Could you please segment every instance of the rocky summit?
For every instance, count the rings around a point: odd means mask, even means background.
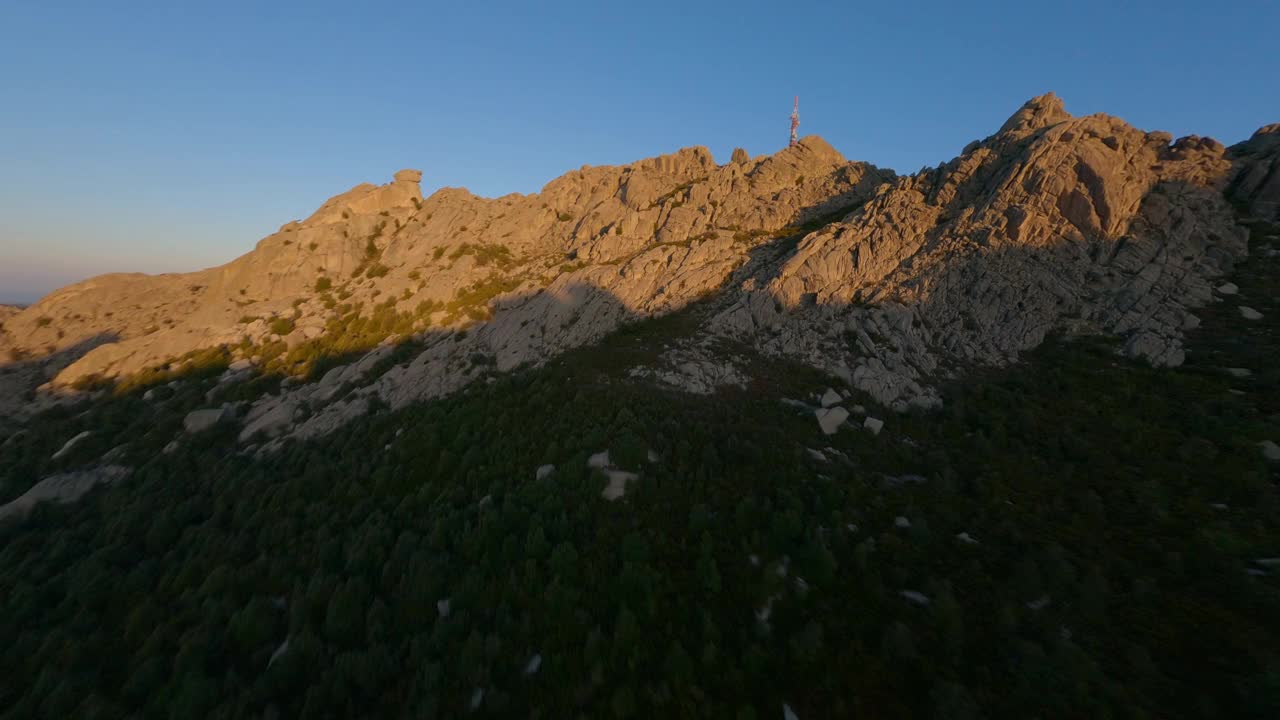
[[[291,381],[242,410],[243,437],[311,436],[328,432],[380,402],[395,408],[455,391],[486,371],[537,365],[565,350],[596,341],[623,324],[705,302],[702,335],[747,343],[763,353],[794,358],[834,374],[896,410],[937,405],[936,383],[968,366],[1007,364],[1054,333],[1105,333],[1123,338],[1123,352],[1166,367],[1183,363],[1182,333],[1198,323],[1194,310],[1213,300],[1213,282],[1249,253],[1232,202],[1265,219],[1280,214],[1280,126],[1268,125],[1232,149],[1208,138],[1142,131],[1106,114],[1073,118],[1053,93],[1026,102],[998,131],[942,165],[905,177],[845,158],[822,139],[812,136],[772,155],[753,158],[740,149],[722,166],[701,146],[622,166],[584,167],[551,181],[538,194],[482,198],[452,187],[422,198],[419,170],[402,170],[386,185],[362,184],[327,201],[308,218],[288,224],[227,265],[187,274],[102,276],[72,285],[0,320],[0,350],[12,360],[3,375],[6,414],[12,418],[81,396],[106,383],[184,370],[213,350],[246,368],[282,374]],[[690,358],[686,347],[661,368],[636,368],[635,377],[665,378],[704,391],[733,368]],[[705,366],[683,383],[678,366],[695,367]]]

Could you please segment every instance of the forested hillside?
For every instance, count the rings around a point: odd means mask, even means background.
[[[136,386],[82,410],[59,408],[37,417],[0,447],[3,500],[19,496],[34,480],[129,440],[134,473],[70,505],[43,504],[0,528],[0,711],[5,718],[126,717],[780,717],[784,705],[800,717],[1275,717],[1280,714],[1280,493],[1260,442],[1280,436],[1280,257],[1280,228],[1258,224],[1233,294],[1203,309],[1183,367],[1159,369],[1118,356],[1113,340],[1056,337],[1008,369],[977,369],[941,387],[942,408],[893,414],[856,391],[848,401],[885,423],[878,434],[846,425],[828,438],[813,420],[818,395],[840,383],[812,368],[727,343],[718,350],[743,359],[744,385],[695,396],[632,379],[627,370],[698,329],[703,307],[628,325],[597,346],[573,350],[540,368],[489,377],[450,397],[393,411],[381,406],[318,441],[287,441],[275,455],[246,452],[225,422],[164,451],[188,411],[204,405],[217,377],[189,377],[157,403]],[[601,497],[613,472],[635,472],[616,501]],[[89,427],[96,434],[55,462],[51,457],[67,438]]]

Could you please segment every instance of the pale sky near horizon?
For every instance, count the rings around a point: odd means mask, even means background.
[[[785,145],[792,95],[801,95],[802,134],[820,134],[846,156],[907,172],[951,159],[967,142],[990,134],[1028,98],[1052,89],[1073,114],[1110,112],[1143,129],[1212,136],[1230,145],[1280,117],[1280,3],[1246,0],[1235,2],[945,2],[550,2],[199,2],[139,0],[123,3],[0,0],[0,302],[30,302],[61,285],[103,272],[192,270],[229,261],[289,220],[304,217],[327,198],[361,182],[387,182],[400,167],[423,169],[423,192],[458,185],[487,196],[536,191],[550,179],[584,164],[615,164],[704,144],[724,163],[735,145],[757,155]]]

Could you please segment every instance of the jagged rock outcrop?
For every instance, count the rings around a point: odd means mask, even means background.
[[[64,288],[3,322],[0,344],[24,369],[0,376],[0,383],[50,379],[51,394],[94,376],[121,376],[174,361],[190,351],[226,345],[240,364],[228,383],[296,349],[318,346],[358,322],[386,322],[386,335],[360,346],[330,343],[353,356],[315,382],[286,384],[278,394],[260,398],[244,413],[240,436],[244,442],[318,436],[384,403],[394,408],[449,393],[488,373],[539,363],[567,349],[595,342],[624,322],[677,310],[700,298],[714,297],[705,331],[810,363],[899,410],[938,403],[934,380],[971,364],[1008,363],[1052,332],[1107,332],[1125,337],[1125,352],[1164,366],[1182,362],[1181,334],[1198,322],[1191,311],[1212,299],[1210,282],[1246,254],[1245,235],[1223,193],[1258,217],[1275,217],[1280,132],[1271,125],[1229,151],[1213,139],[1143,132],[1105,114],[1076,118],[1051,93],[1029,101],[996,132],[941,166],[905,178],[845,159],[821,138],[809,137],[772,155],[752,158],[741,148],[722,166],[701,146],[622,166],[584,167],[551,181],[539,193],[486,199],[454,187],[421,197],[419,171],[401,170],[387,186],[361,185],[326,202],[307,219],[287,224],[243,257],[220,267],[183,275],[111,275]],[[637,368],[631,375],[701,392],[744,380],[737,368],[701,351],[697,358],[667,357],[659,368]],[[396,348],[406,338],[415,341],[408,355]]]
[[[550,291],[528,313],[556,306],[571,314],[575,305],[594,302],[582,288],[607,288],[612,302],[640,315],[681,305],[689,295],[712,290],[766,232],[863,200],[891,174],[846,160],[820,138],[811,137],[773,156],[718,166],[706,148],[691,148],[624,166],[583,168],[550,182],[540,194],[486,199],[448,187],[423,200],[419,192],[420,171],[401,170],[387,186],[361,185],[324,203],[309,219],[284,225],[248,254],[224,266],[190,274],[101,276],[57,291],[9,320],[0,347],[15,356],[40,357],[78,346],[84,351],[49,369],[55,387],[65,387],[94,376],[123,376],[199,349],[225,344],[285,342],[289,348],[320,335],[337,312],[319,288],[332,288],[350,306],[375,304],[393,296],[403,311],[457,303],[466,290],[482,286],[531,297],[544,288]],[[510,327],[487,330],[504,366],[519,364],[546,352],[510,335]],[[599,337],[601,328],[551,333],[539,346],[570,346]],[[417,324],[462,324],[467,319],[440,310]],[[277,318],[293,322],[287,338],[271,331]],[[472,316],[486,314],[485,308],[467,308]]]
[[[1233,168],[1222,144],[1193,136],[1171,144],[1168,133],[1145,133],[1105,114],[1074,119],[1052,93],[1029,101],[992,137],[970,146],[963,155],[933,170],[893,182],[853,215],[806,237],[794,253],[765,277],[749,279],[738,302],[719,316],[713,326],[754,341],[767,351],[802,357],[844,376],[881,402],[899,407],[937,402],[923,380],[951,363],[1004,363],[1040,343],[1052,330],[1087,329],[1126,336],[1126,351],[1163,366],[1182,363],[1181,332],[1197,323],[1189,311],[1212,299],[1209,282],[1246,254],[1245,236],[1222,193]]]
[[[1265,220],[1280,221],[1280,122],[1261,127],[1249,140],[1234,146],[1230,149],[1230,154],[1237,162],[1238,169],[1232,180],[1229,193],[1235,201],[1242,204],[1251,215]]]

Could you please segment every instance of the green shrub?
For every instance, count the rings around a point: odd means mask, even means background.
[[[509,249],[505,245],[497,244],[482,244],[462,243],[450,256],[450,260],[456,260],[465,255],[471,255],[475,258],[475,262],[478,267],[483,267],[492,263],[501,268],[510,267],[515,262]],[[441,252],[442,248],[436,251]]]
[[[269,327],[271,332],[277,335],[284,336],[289,334],[294,330],[295,324],[294,320],[290,318],[276,318],[271,323]]]

